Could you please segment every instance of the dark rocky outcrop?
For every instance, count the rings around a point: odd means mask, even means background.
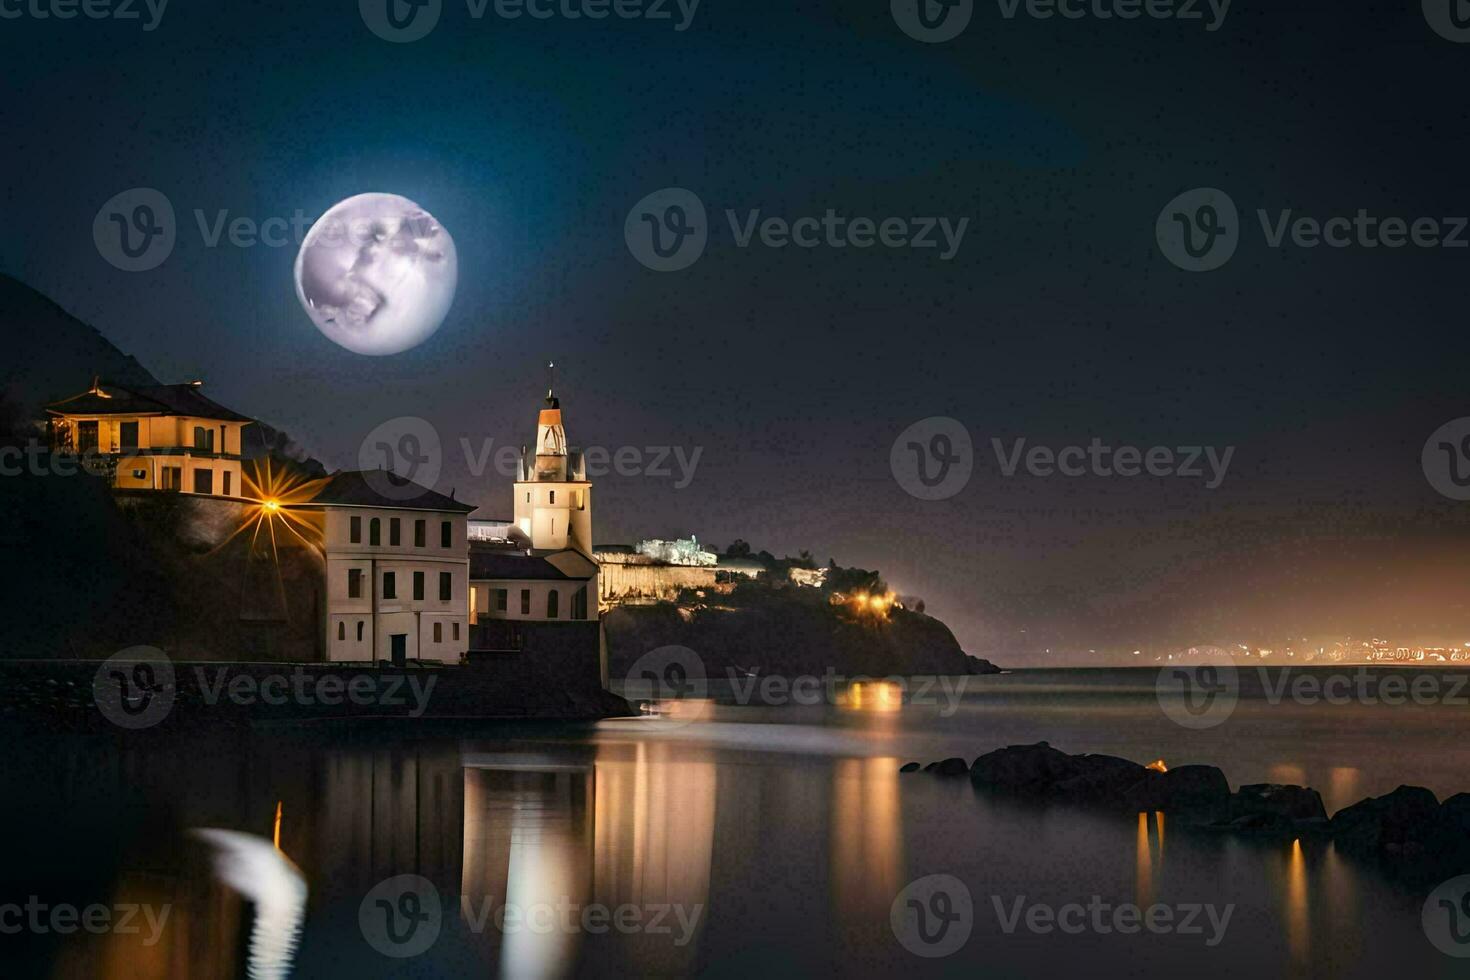
[[[1075,758],[1051,747],[1045,741],[1032,745],[1007,747],[978,757],[970,771],[971,780],[976,786],[1044,796],[1052,786],[1079,773],[1079,764]]]
[[[1401,786],[1385,796],[1366,799],[1337,813],[1330,822],[1330,831],[1341,848],[1367,853],[1372,853],[1384,850],[1422,847],[1438,820],[1440,805],[1433,792],[1421,787]]]
[[[752,586],[720,599],[719,608],[704,606],[687,608],[668,602],[645,606],[621,606],[602,617],[606,631],[610,677],[623,678],[639,657],[662,646],[683,646],[698,653],[710,681],[744,676],[749,669],[765,675],[821,677],[831,671],[842,677],[956,676],[999,672],[991,663],[966,655],[945,623],[921,613],[895,608],[886,622],[856,622],[828,603],[824,595],[813,589],[765,589]]]
[[[1230,812],[1232,821],[1252,817],[1276,816],[1291,820],[1326,820],[1327,816],[1320,794],[1313,789],[1292,785],[1264,784],[1243,785],[1231,799]]]
[[[1211,766],[1189,765],[1163,772],[1148,770],[1123,798],[1124,808],[1137,811],[1154,810],[1177,814],[1187,814],[1202,822],[1211,822],[1228,817],[1230,806],[1230,789],[1223,772]]]
[[[925,771],[931,771],[942,776],[965,776],[969,770],[968,764],[962,758],[949,758],[936,763],[932,763],[925,767]]]
[[[1457,794],[1441,804],[1430,790],[1405,785],[1384,796],[1367,799],[1341,810],[1329,820],[1319,792],[1305,786],[1249,783],[1232,794],[1224,773],[1214,766],[1184,765],[1162,772],[1113,755],[1069,755],[1044,742],[1001,748],[978,757],[968,771],[974,788],[985,793],[1037,800],[1048,804],[1089,806],[1121,812],[1165,811],[1184,827],[1268,839],[1330,839],[1344,852],[1384,860],[1397,875],[1430,877],[1470,872],[1470,793]],[[925,771],[953,777],[964,772],[962,759],[952,758],[923,767]],[[910,762],[902,771],[918,771],[919,764]]]

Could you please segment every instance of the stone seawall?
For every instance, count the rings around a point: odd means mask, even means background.
[[[542,670],[518,670],[510,658],[488,668],[475,665],[394,667],[380,664],[173,662],[154,655],[131,660],[121,654],[106,661],[28,660],[0,661],[0,722],[54,730],[99,731],[138,731],[196,726],[247,726],[259,723],[386,720],[407,724],[430,721],[519,719],[587,720],[631,714],[626,702],[584,678],[555,682]]]

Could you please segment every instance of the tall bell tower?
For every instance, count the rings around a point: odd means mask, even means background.
[[[591,484],[586,477],[584,455],[568,449],[559,400],[554,393],[554,363],[548,365],[548,388],[543,407],[539,413],[534,447],[523,447],[514,492],[514,523],[536,551],[555,551],[573,549],[590,558],[592,553]]]

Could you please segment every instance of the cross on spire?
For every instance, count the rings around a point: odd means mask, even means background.
[[[554,394],[554,376],[555,366],[554,361],[549,361],[547,365],[548,379],[548,388],[546,398],[546,403],[549,408],[555,408],[559,407],[558,402]]]

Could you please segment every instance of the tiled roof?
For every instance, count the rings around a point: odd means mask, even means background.
[[[367,471],[342,471],[330,477],[326,484],[309,503],[441,511],[468,513],[476,509],[475,505],[459,501],[384,470]]]
[[[470,580],[528,580],[583,581],[592,576],[581,577],[567,575],[544,557],[513,552],[472,549],[470,555]]]
[[[188,416],[223,421],[249,423],[254,420],[222,406],[201,394],[198,386],[191,384],[127,387],[104,382],[78,395],[48,405],[47,410],[56,413],[90,415],[142,415],[159,414]]]

